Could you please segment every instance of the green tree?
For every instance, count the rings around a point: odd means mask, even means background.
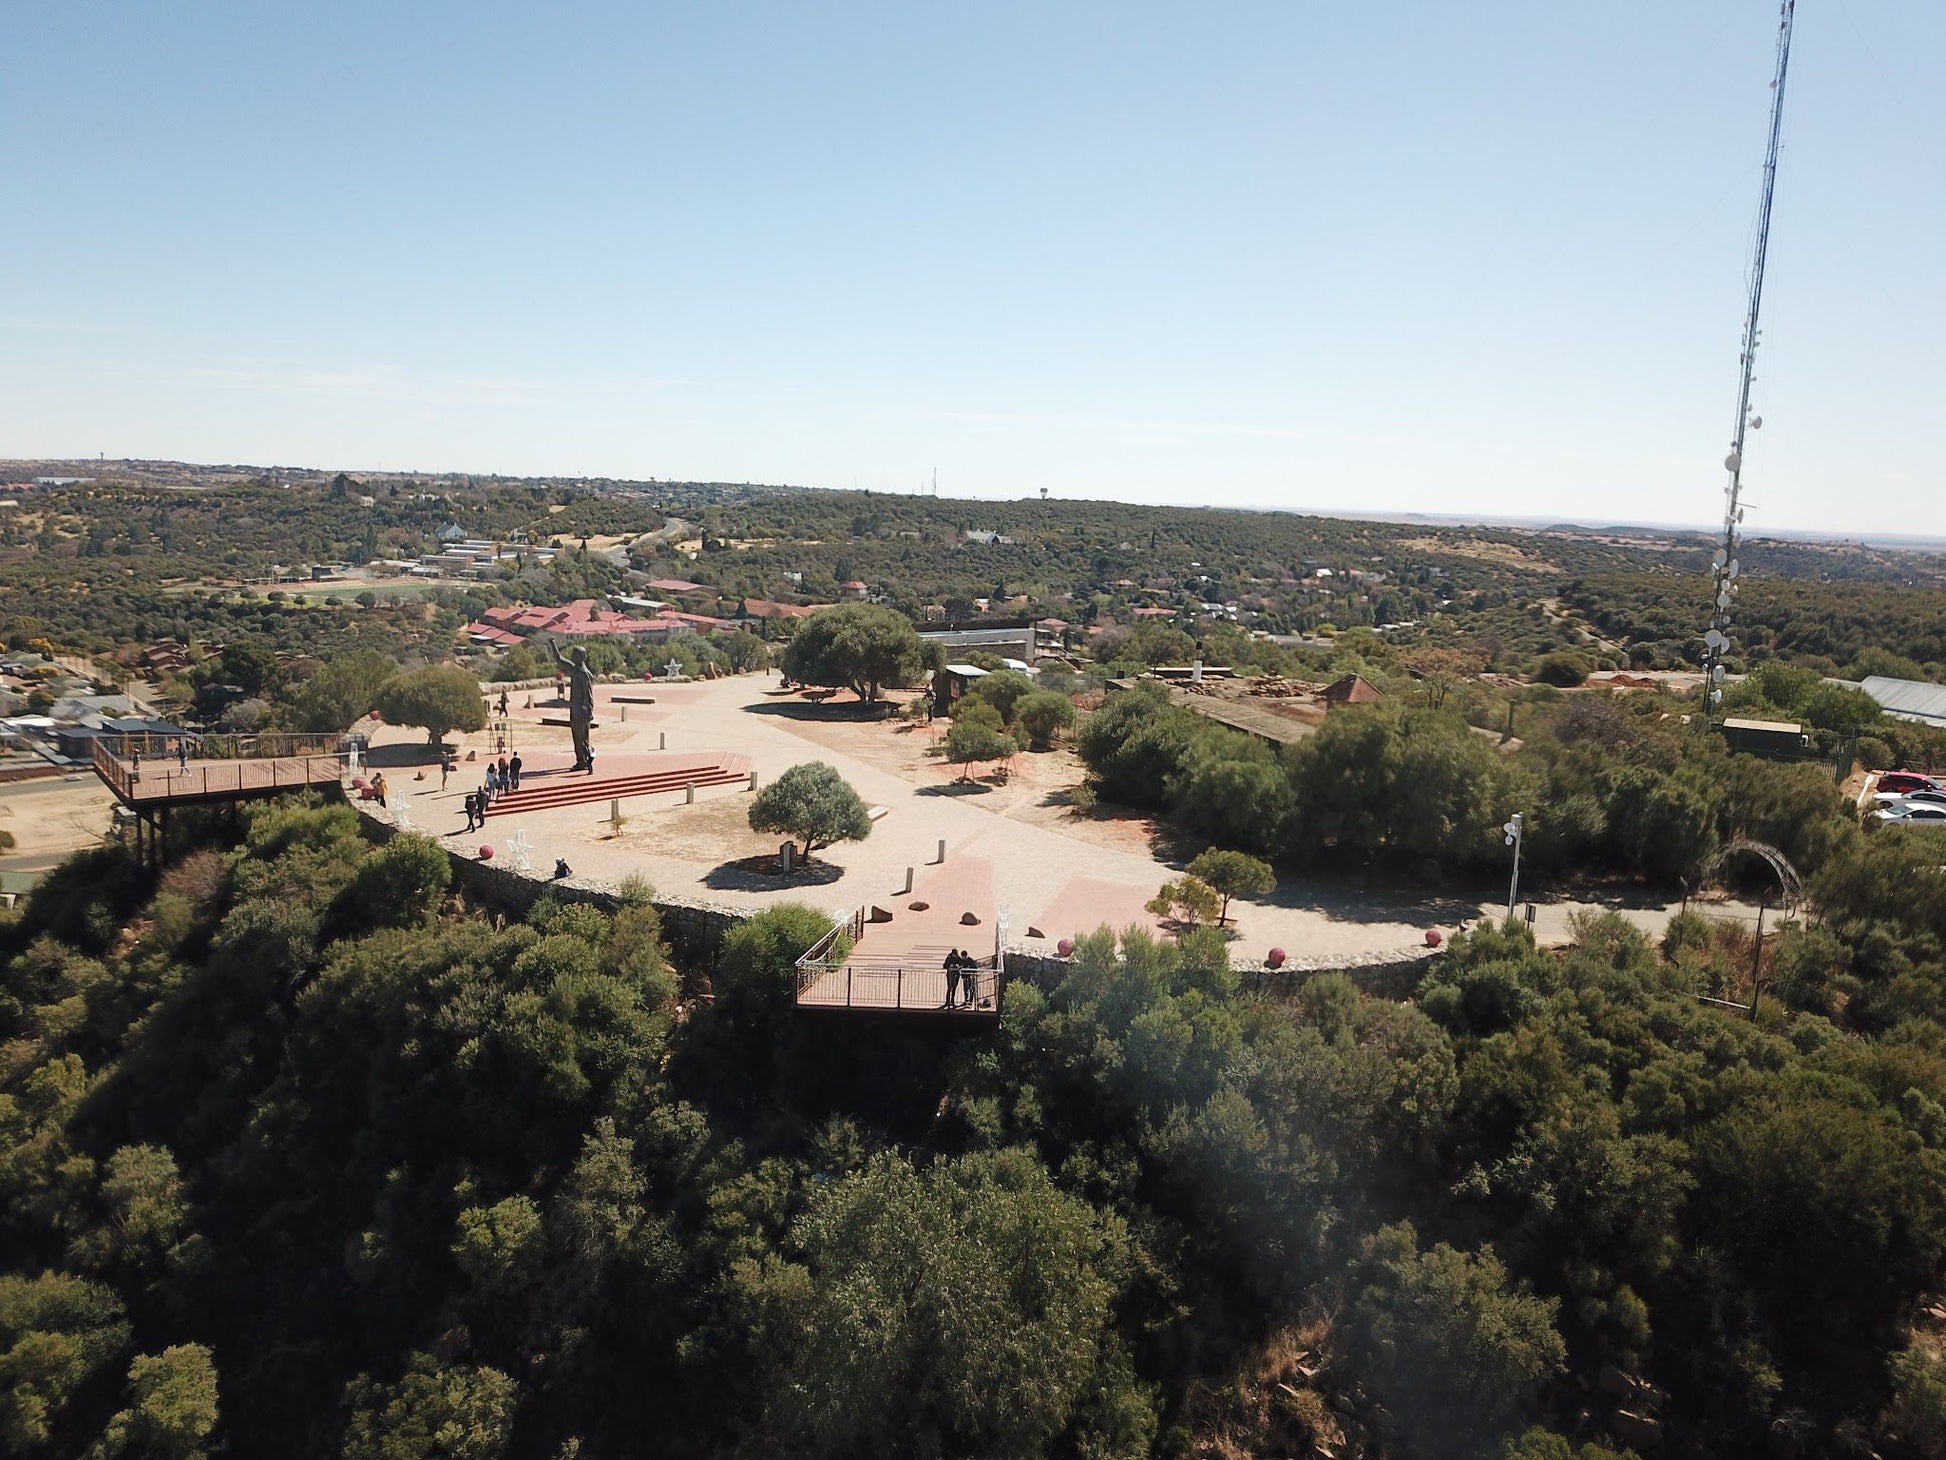
[[[1878,724],[1884,714],[1878,703],[1863,692],[1838,685],[1821,684],[1804,698],[1799,710],[1805,722],[1816,728],[1845,736],[1858,735]]]
[[[1409,1222],[1384,1227],[1367,1242],[1360,1271],[1363,1282],[1354,1304],[1353,1343],[1370,1382],[1392,1410],[1413,1450],[1431,1456],[1464,1456],[1509,1426],[1566,1358],[1565,1346],[1554,1327],[1555,1303],[1510,1284],[1504,1267],[1490,1247],[1472,1255],[1442,1243],[1422,1251]]]
[[[1029,745],[1036,750],[1047,750],[1059,733],[1073,725],[1076,717],[1073,701],[1066,695],[1041,689],[1020,699],[1013,710],[1016,726],[1027,735]]]
[[[188,1233],[190,1208],[175,1159],[168,1150],[151,1144],[120,1147],[109,1159],[99,1192],[107,1220],[76,1236],[71,1248],[75,1260],[97,1270],[120,1263],[149,1276],[158,1273]]]
[[[755,634],[747,630],[741,630],[721,640],[722,650],[732,670],[740,673],[764,670],[770,666],[772,655],[770,646]]]
[[[258,697],[275,688],[283,676],[274,649],[258,641],[240,641],[225,646],[216,666],[222,682],[235,685],[242,690],[245,697]]]
[[[973,765],[1012,757],[1019,748],[1013,737],[1004,731],[970,718],[956,718],[949,729],[944,743],[948,763],[963,766],[961,780],[968,779]]]
[[[219,1418],[217,1373],[210,1349],[198,1343],[168,1347],[161,1354],[137,1356],[127,1376],[131,1406],[115,1414],[89,1454],[89,1460],[110,1460],[124,1456],[153,1460],[198,1460],[208,1453],[207,1444]]]
[[[1000,715],[1003,723],[1010,724],[1014,721],[1017,704],[1034,693],[1033,681],[1017,670],[1003,669],[996,673],[991,673],[976,681],[969,692],[992,705]]]
[[[1859,650],[1842,674],[1844,678],[1855,681],[1876,676],[1922,681],[1928,678],[1922,666],[1911,659],[1875,646],[1868,646]]]
[[[1268,863],[1242,852],[1210,848],[1192,860],[1187,868],[1188,874],[1216,890],[1222,900],[1217,922],[1227,921],[1228,906],[1233,897],[1258,897],[1270,892],[1275,887],[1275,874]]]
[[[1166,691],[1158,685],[1113,694],[1081,726],[1077,746],[1103,797],[1129,805],[1160,805],[1170,780],[1189,759],[1202,723],[1193,713],[1170,704]]]
[[[352,1412],[341,1453],[342,1460],[423,1460],[436,1455],[442,1460],[499,1460],[510,1444],[518,1396],[513,1379],[491,1367],[447,1364],[427,1354],[414,1354],[401,1378],[392,1385],[379,1384],[362,1374],[348,1386],[346,1396]]]
[[[475,1286],[489,1292],[513,1296],[528,1286],[538,1274],[545,1249],[539,1208],[525,1195],[515,1194],[491,1206],[467,1206],[460,1214],[452,1248],[455,1261]]]
[[[405,927],[424,922],[433,914],[451,881],[451,865],[445,850],[429,836],[413,834],[399,835],[366,856],[333,904],[326,931],[337,935],[381,927]]]
[[[383,653],[369,647],[329,661],[289,696],[294,728],[309,732],[341,732],[377,706],[382,687],[398,671],[395,663]]]
[[[1027,1151],[1012,1151],[935,1163],[923,1173],[890,1156],[821,1189],[791,1236],[810,1274],[808,1283],[774,1282],[771,1301],[784,1371],[772,1387],[759,1449],[815,1456],[968,1454],[1029,1460],[1048,1453],[1058,1436],[1074,1430],[1073,1451],[1104,1456],[1146,1454],[1154,1424],[1153,1410],[1115,1334],[1112,1311],[1127,1270],[1126,1238],[1119,1224],[1056,1189]]]
[[[822,610],[802,623],[784,652],[782,671],[797,683],[851,688],[861,701],[878,701],[884,688],[908,686],[918,681],[929,665],[928,649],[904,614],[880,605],[844,604]]]
[[[1571,688],[1585,683],[1590,673],[1587,661],[1580,654],[1557,652],[1542,657],[1536,666],[1534,676],[1538,682],[1564,688]]]
[[[823,762],[809,762],[792,767],[758,792],[748,811],[748,823],[754,831],[785,834],[802,843],[802,857],[807,860],[820,848],[842,841],[867,839],[873,829],[867,806],[835,768]]]
[[[33,1278],[0,1273],[0,1437],[12,1453],[29,1454],[49,1443],[70,1399],[94,1374],[125,1351],[130,1334],[120,1299],[106,1286],[71,1276],[46,1271]]]
[[[399,674],[386,682],[378,692],[376,706],[387,723],[426,727],[431,745],[439,745],[450,730],[477,731],[486,725],[486,708],[477,681],[466,671],[452,665],[439,665]]]

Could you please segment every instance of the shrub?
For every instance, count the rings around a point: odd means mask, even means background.
[[[1185,927],[1195,927],[1206,921],[1216,921],[1225,901],[1213,887],[1191,874],[1162,884],[1157,895],[1146,904],[1146,909],[1158,918],[1174,921]]]
[[[1543,657],[1536,666],[1534,677],[1542,683],[1564,688],[1577,686],[1586,682],[1589,672],[1588,664],[1580,655],[1564,652],[1557,652]]]
[[[1017,727],[1026,733],[1029,745],[1036,750],[1044,750],[1050,747],[1059,732],[1073,725],[1076,717],[1073,703],[1066,695],[1043,690],[1034,692],[1019,701],[1014,710],[1014,719]]]

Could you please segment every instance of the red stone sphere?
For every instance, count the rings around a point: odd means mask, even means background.
[[[1434,948],[1440,947],[1444,941],[1441,932],[1436,928],[1426,930],[1424,941],[1427,947]]]
[[[382,719],[380,712],[375,709],[369,712],[369,718],[374,721],[378,721]]]
[[[1068,957],[1072,955],[1075,946],[1073,938],[1061,938],[1057,944],[1057,954],[1062,957]]]
[[[487,844],[482,844],[478,850],[479,859],[483,861],[490,861],[494,855],[494,850],[492,846]]]
[[[1287,956],[1286,951],[1280,947],[1273,947],[1266,956],[1265,962],[1268,967],[1274,969],[1280,968],[1286,960]]]
[[[352,783],[353,787],[360,791],[364,791],[368,789],[370,784],[367,778],[361,775],[353,778]]]

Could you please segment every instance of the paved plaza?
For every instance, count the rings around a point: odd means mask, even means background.
[[[947,946],[990,957],[1002,918],[1008,946],[1052,953],[1060,939],[1100,927],[1157,926],[1143,904],[1181,868],[1046,819],[1031,822],[991,810],[941,769],[896,774],[832,744],[824,718],[847,714],[848,694],[821,706],[784,691],[774,672],[692,683],[598,685],[592,741],[600,777],[661,761],[724,759],[754,771],[760,786],[803,761],[829,762],[858,792],[876,816],[870,838],[821,850],[814,865],[786,878],[774,867],[779,839],[748,830],[749,783],[681,788],[492,816],[486,829],[467,833],[463,797],[480,786],[493,745],[492,731],[461,737],[459,765],[441,791],[439,767],[411,763],[426,752],[422,734],[407,728],[377,727],[371,761],[385,768],[395,813],[402,802],[410,824],[460,851],[490,844],[500,857],[517,832],[533,867],[545,871],[564,858],[578,882],[615,883],[632,874],[647,879],[661,898],[756,910],[783,901],[805,902],[840,916],[865,905],[892,915],[869,929],[865,942],[876,956],[917,958]],[[1233,959],[1254,964],[1278,946],[1298,965],[1383,960],[1422,948],[1428,927],[1450,934],[1461,922],[1504,911],[1458,898],[1417,898],[1285,877],[1270,898],[1232,903]],[[510,693],[511,748],[521,752],[527,776],[560,783],[573,759],[569,745],[563,708],[548,689]],[[1543,904],[1536,927],[1544,942],[1564,942],[1572,903]],[[1658,934],[1668,909],[1649,905],[1623,911]],[[888,724],[854,727],[856,735],[896,736],[901,729]]]

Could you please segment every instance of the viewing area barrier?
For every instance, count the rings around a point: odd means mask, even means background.
[[[861,1014],[902,1017],[923,1016],[960,1025],[997,1024],[1003,1003],[1005,972],[999,955],[975,959],[971,967],[954,973],[944,967],[945,950],[912,949],[898,955],[848,952],[867,926],[862,908],[813,946],[797,963],[796,1007],[802,1014]]]
[[[177,804],[250,798],[339,783],[346,771],[347,755],[336,748],[341,737],[329,735],[272,734],[250,735],[97,735],[92,744],[92,761],[97,775],[128,806]]]
[[[240,802],[315,787],[339,786],[348,768],[348,755],[338,749],[342,736],[277,733],[254,735],[184,735],[108,734],[95,736],[92,746],[93,769],[132,815],[136,855],[159,868],[165,860],[169,839],[170,812],[173,807]]]

